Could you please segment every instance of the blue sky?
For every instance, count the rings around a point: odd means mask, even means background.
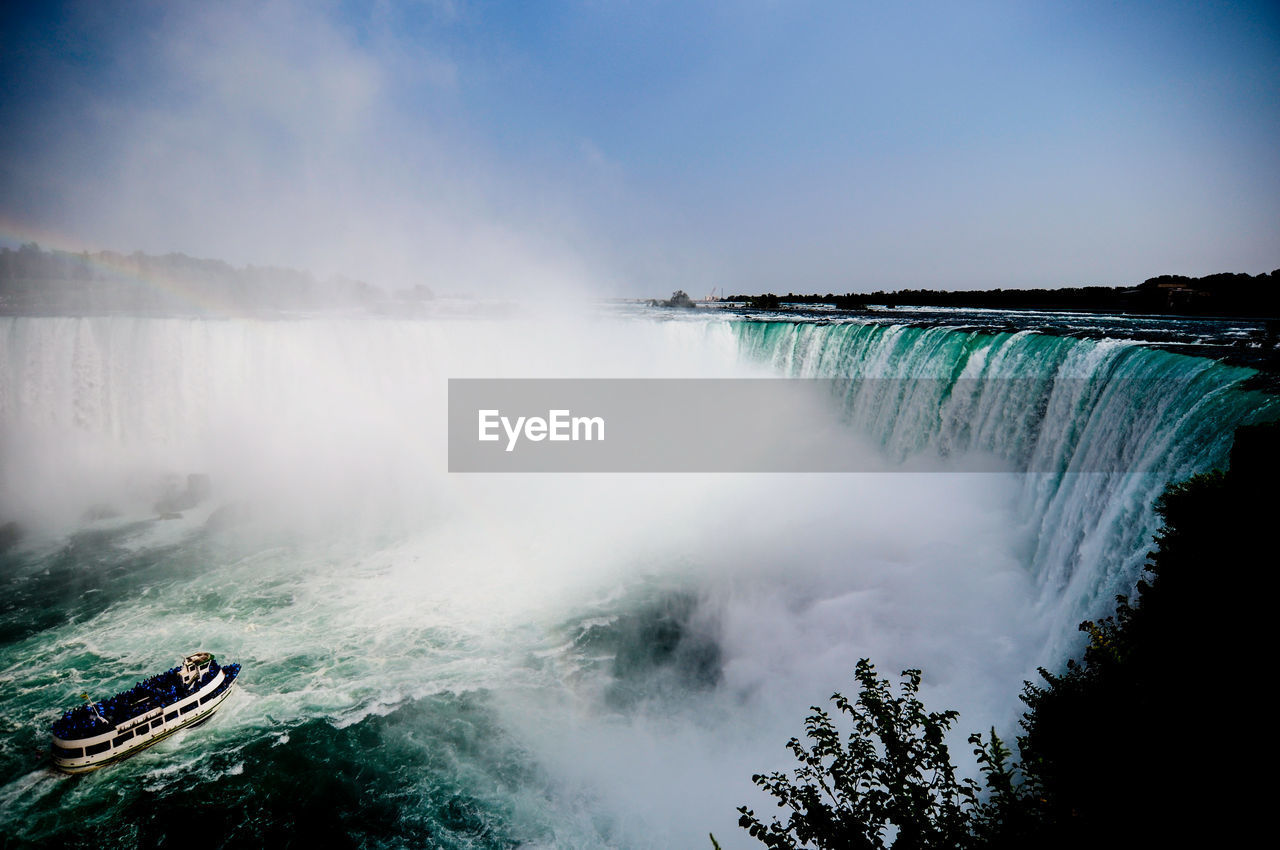
[[[441,291],[514,292],[567,288],[605,294],[729,291],[839,291],[918,286],[958,288],[1132,283],[1160,273],[1262,272],[1280,264],[1280,7],[1273,3],[884,3],[745,0],[738,2],[311,2],[272,0],[265,3],[65,3],[4,10],[0,122],[0,217],[7,242],[40,234],[57,247],[166,251],[343,273],[391,285],[425,283]]]

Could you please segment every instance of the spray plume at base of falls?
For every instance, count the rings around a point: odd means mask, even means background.
[[[98,317],[0,321],[1,522],[15,517],[31,528],[29,541],[4,556],[17,603],[3,615],[0,672],[21,731],[5,739],[1,808],[32,838],[56,833],[56,816],[69,805],[100,826],[128,812],[158,831],[199,792],[253,810],[263,824],[284,812],[282,771],[316,776],[320,822],[389,846],[427,836],[444,846],[693,846],[712,829],[727,847],[737,846],[734,806],[755,799],[750,774],[779,765],[804,708],[845,686],[857,657],[870,656],[885,670],[923,667],[927,702],[961,709],[964,730],[1011,723],[1019,682],[1068,643],[1076,619],[1099,611],[1133,582],[1156,521],[1149,505],[1165,482],[1223,461],[1234,423],[1265,412],[1266,404],[1235,388],[1244,371],[1120,343],[932,329],[705,320],[228,322]],[[450,476],[443,470],[444,386],[447,377],[728,377],[763,376],[930,378],[922,387],[1000,376],[1066,378],[1078,401],[1056,418],[1050,405],[1032,442],[999,416],[1029,402],[999,395],[1035,382],[987,380],[980,398],[850,398],[849,423],[896,461],[930,448],[1021,452],[1049,445],[1153,455],[1157,474],[905,475]],[[151,753],[66,791],[26,755],[72,692],[111,690],[120,663],[150,669],[195,641],[245,662],[244,690],[200,741]],[[215,499],[175,520],[154,520],[155,481],[191,471],[209,475]],[[219,504],[245,504],[248,521],[225,530],[208,522]],[[383,820],[338,817],[369,792]],[[351,785],[343,777],[367,769],[382,792]],[[85,510],[106,502],[119,517],[83,521]],[[957,431],[959,418],[984,427]]]

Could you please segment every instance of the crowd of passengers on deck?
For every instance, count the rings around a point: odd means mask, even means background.
[[[104,732],[103,724],[117,725],[156,708],[172,704],[212,680],[219,670],[217,662],[211,662],[208,672],[189,688],[183,685],[179,673],[180,668],[176,667],[138,683],[132,688],[103,701],[79,706],[64,713],[63,717],[53,724],[53,733],[59,738],[67,740],[95,735]]]

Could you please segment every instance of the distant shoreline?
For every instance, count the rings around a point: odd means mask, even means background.
[[[1237,273],[1220,273],[1198,278],[1175,275],[1158,276],[1131,287],[1088,286],[1046,289],[937,290],[913,289],[859,293],[730,295],[707,303],[738,303],[750,308],[779,309],[824,305],[850,311],[865,310],[871,305],[884,305],[891,309],[902,307],[956,307],[1004,310],[1035,310],[1142,315],[1188,316],[1251,319],[1280,319],[1280,269],[1256,275]]]

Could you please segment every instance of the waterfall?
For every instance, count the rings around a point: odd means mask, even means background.
[[[370,846],[400,846],[454,835],[459,846],[675,847],[734,832],[737,804],[763,805],[750,775],[787,766],[784,744],[810,706],[847,687],[856,659],[869,656],[886,672],[920,666],[927,705],[962,711],[953,753],[972,729],[1016,728],[1019,683],[1078,648],[1078,620],[1109,613],[1113,595],[1131,590],[1159,522],[1152,505],[1166,484],[1224,463],[1236,424],[1277,415],[1276,400],[1245,388],[1250,371],[1117,340],[886,325],[739,320],[693,310],[678,316],[409,320],[335,317],[269,321],[112,317],[0,317],[0,527],[24,529],[0,554],[10,584],[0,619],[0,690],[12,733],[0,738],[0,805],[5,833],[54,842],[69,827],[164,835],[197,804],[263,825],[297,810],[297,772],[348,778],[354,785],[313,788],[308,805],[379,812]],[[893,471],[862,474],[646,475],[451,475],[446,471],[447,379],[458,377],[765,377],[834,378],[836,413]],[[108,696],[197,647],[244,664],[240,691],[201,733],[157,747],[72,790],[39,762],[49,724],[84,691]],[[193,509],[157,510],[165,482],[191,475],[213,495]],[[937,457],[990,459],[1001,473],[911,472]],[[226,527],[211,520],[236,504]]]
[[[389,474],[403,492],[438,474],[443,380],[456,375],[581,373],[589,362],[603,375],[736,374],[727,362],[736,359],[791,377],[852,379],[844,411],[849,425],[898,460],[923,453],[988,452],[1026,470],[1018,514],[1042,603],[1068,632],[1076,620],[1106,611],[1114,595],[1132,590],[1159,522],[1152,505],[1166,484],[1224,464],[1236,425],[1276,414],[1276,400],[1239,388],[1252,371],[1119,340],[1083,340],[1033,332],[1001,333],[894,325],[768,321],[635,322],[619,341],[618,323],[555,348],[521,323],[346,320],[254,321],[66,317],[0,319],[0,421],[7,472],[0,472],[1,511],[26,518],[67,505],[68,515],[119,494],[119,476],[85,477],[86,470],[118,472],[126,464],[158,471],[216,471],[222,483],[267,488],[283,476],[308,482],[310,493],[380,487]]]
[[[733,325],[744,355],[791,377],[852,379],[846,405],[850,426],[874,439],[889,455],[900,458],[922,452],[989,452],[1030,471],[1024,477],[1019,513],[1031,551],[1027,562],[1041,590],[1041,604],[1058,637],[1047,657],[1063,651],[1063,635],[1082,619],[1107,613],[1116,595],[1132,592],[1159,524],[1153,505],[1166,485],[1225,464],[1237,425],[1275,417],[1280,411],[1276,398],[1240,388],[1253,370],[1146,347],[1127,340],[1086,340],[1032,332],[1000,333],[896,325],[746,321]]]

